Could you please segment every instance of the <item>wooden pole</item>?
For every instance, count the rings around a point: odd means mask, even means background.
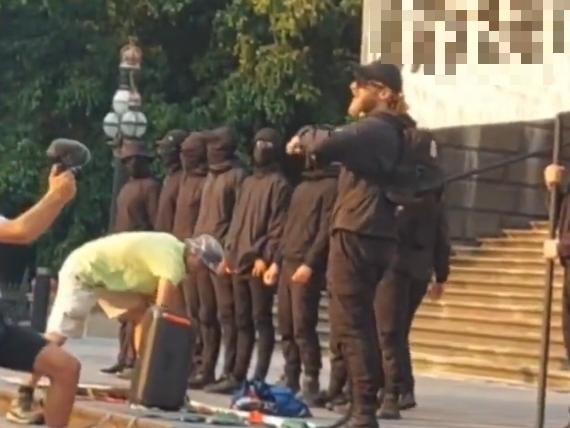
[[[554,267],[555,260],[548,260],[546,264],[542,327],[540,365],[539,369],[537,401],[536,428],[544,428],[546,396],[546,391],[548,375],[548,369],[551,323],[552,302]],[[549,239],[556,239],[557,210],[559,193],[559,188],[556,186],[550,190],[549,217]],[[555,120],[554,141],[552,156],[552,164],[559,164],[562,135],[561,115],[558,115]]]

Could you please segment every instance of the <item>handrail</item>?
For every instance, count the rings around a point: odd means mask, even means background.
[[[513,164],[538,155],[551,153],[553,149],[549,148],[550,149],[542,149],[511,157],[511,158],[494,163],[484,167],[474,169],[469,171],[456,174],[445,178],[444,182],[449,183],[473,176],[478,175],[497,169]],[[570,145],[570,141],[559,144],[561,148]]]

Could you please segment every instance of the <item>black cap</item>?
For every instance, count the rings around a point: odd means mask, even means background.
[[[168,131],[165,136],[161,140],[157,141],[157,146],[164,146],[179,147],[184,141],[188,137],[189,133],[187,131],[178,129],[173,129],[175,130]]]
[[[395,92],[400,93],[402,90],[402,75],[399,67],[393,64],[388,64],[382,63],[378,60],[365,65],[359,65],[355,67],[354,74],[355,78],[365,81],[380,82]]]
[[[257,141],[262,140],[271,142],[278,145],[282,143],[282,137],[280,133],[276,129],[272,128],[261,128],[255,135],[254,140]]]

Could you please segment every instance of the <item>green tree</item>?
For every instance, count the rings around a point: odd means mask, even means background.
[[[101,130],[101,121],[107,111],[117,83],[118,51],[131,35],[136,37],[145,54],[139,85],[150,126],[147,138],[149,143],[172,127],[200,129],[224,123],[232,124],[239,130],[245,152],[252,133],[259,127],[272,124],[288,134],[307,122],[342,122],[346,106],[349,61],[357,61],[360,42],[360,0],[91,0],[84,2],[65,0],[3,0],[0,4],[0,176],[1,210],[8,215],[14,215],[31,204],[44,186],[48,167],[44,152],[52,138],[63,136],[83,141],[92,149],[94,160],[81,177],[79,196],[39,245],[39,261],[56,267],[71,249],[83,242],[106,232],[111,185],[111,154]]]

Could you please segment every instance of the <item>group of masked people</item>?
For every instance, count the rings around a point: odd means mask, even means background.
[[[129,177],[118,195],[115,232],[149,230],[168,232],[182,240],[207,233],[222,243],[226,258],[216,274],[196,262],[183,284],[187,312],[199,332],[191,358],[193,366],[189,387],[217,393],[231,393],[247,379],[255,346],[257,350],[252,379],[264,381],[267,376],[277,339],[272,315],[276,295],[278,330],[286,363],[281,381],[313,405],[326,405],[343,412],[351,408],[347,426],[377,427],[377,408],[382,418],[400,418],[399,409],[415,407],[414,387],[408,338],[413,317],[435,273],[434,295],[441,294],[449,269],[449,243],[442,188],[428,193],[408,205],[389,197],[389,175],[398,158],[404,132],[416,125],[403,108],[402,81],[398,67],[377,62],[356,69],[349,113],[358,120],[339,129],[319,125],[302,127],[287,144],[277,130],[263,127],[253,138],[251,171],[237,158],[237,136],[230,126],[200,132],[172,131],[157,143],[157,150],[167,173],[162,186],[153,178],[150,167],[153,155],[137,142],[124,142],[120,156]],[[319,382],[322,360],[318,331],[321,297],[326,294],[329,303],[331,374],[328,391],[321,393]],[[121,350],[117,364],[106,371],[114,373],[132,365],[135,358],[129,324],[121,326]],[[293,184],[283,171],[285,155],[299,159],[303,166],[300,183]],[[434,143],[427,132],[418,144],[434,156]],[[223,361],[221,373],[215,373],[221,348]]]

